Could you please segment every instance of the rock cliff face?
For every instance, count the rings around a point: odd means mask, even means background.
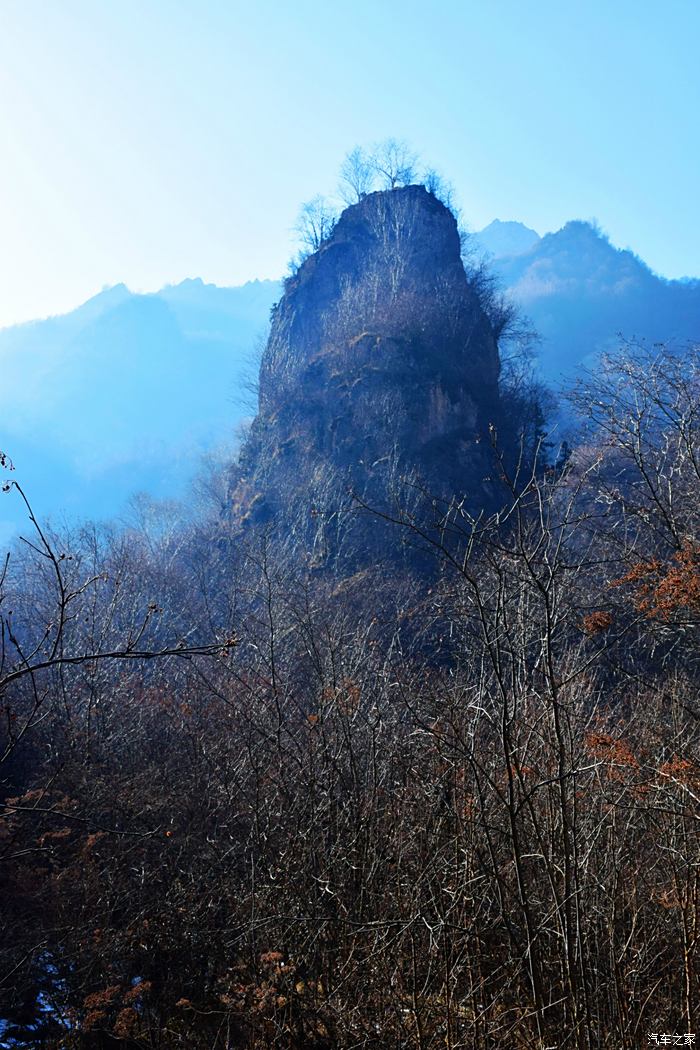
[[[375,541],[364,526],[348,524],[357,508],[352,491],[377,506],[411,476],[436,495],[464,497],[473,510],[488,505],[492,497],[487,454],[489,424],[499,419],[498,354],[492,328],[465,276],[456,221],[451,212],[423,187],[412,186],[371,194],[343,213],[329,239],[288,280],[283,298],[274,310],[271,331],[260,370],[259,409],[232,481],[233,524],[276,523],[304,546],[314,564],[332,564],[343,556],[355,565],[373,556]]]

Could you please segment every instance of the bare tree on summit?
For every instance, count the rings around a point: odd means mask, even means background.
[[[418,177],[416,169],[418,158],[410,149],[406,141],[389,138],[374,146],[371,157],[372,164],[377,174],[384,182],[383,188],[393,190],[399,186],[411,184]]]
[[[340,170],[340,183],[339,192],[344,202],[349,205],[359,202],[372,190],[376,176],[376,169],[372,159],[363,148],[357,146],[346,155]]]

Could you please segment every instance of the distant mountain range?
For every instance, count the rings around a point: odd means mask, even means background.
[[[282,294],[279,281],[254,281],[237,288],[222,288],[194,279],[148,295],[135,294],[122,284],[106,290],[66,315],[0,330],[0,448],[12,456],[20,480],[41,516],[107,518],[121,513],[131,492],[145,490],[158,499],[183,495],[203,453],[223,444],[232,447],[237,426],[256,411],[243,387],[256,372],[255,347],[264,340],[272,306]],[[620,335],[649,342],[672,341],[679,345],[700,339],[700,280],[668,281],[656,276],[633,252],[617,250],[594,225],[576,220],[543,237],[520,223],[496,221],[472,237],[476,250],[488,257],[503,283],[535,325],[541,337],[539,364],[543,377],[552,383],[571,376],[600,350],[619,344]],[[15,493],[0,499],[0,543],[27,521]]]
[[[495,220],[490,224],[472,236],[472,240],[487,257],[500,258],[522,254],[535,247],[541,238],[537,232],[519,222]]]
[[[598,353],[620,345],[621,339],[673,343],[680,349],[685,343],[700,341],[700,280],[668,280],[655,275],[632,251],[616,249],[602,232],[589,222],[571,221],[558,231],[541,236],[519,223],[497,221],[473,236],[474,242],[491,263],[506,288],[532,322],[540,337],[538,364],[542,377],[552,384],[570,379],[582,365],[593,363]]]
[[[232,446],[237,423],[255,411],[246,401],[245,378],[256,373],[255,345],[266,337],[271,307],[281,292],[278,282],[255,281],[238,288],[220,288],[195,279],[149,295],[133,294],[123,284],[107,289],[69,314],[0,330],[0,360],[3,382],[0,388],[0,448],[12,457],[17,478],[41,516],[105,518],[121,513],[130,494],[143,489],[156,498],[177,497],[184,493],[203,453],[224,442]],[[17,493],[0,494],[0,542],[26,521]]]

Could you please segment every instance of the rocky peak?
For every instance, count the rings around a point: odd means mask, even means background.
[[[344,211],[328,241],[302,264],[295,276],[288,280],[284,297],[277,308],[261,374],[261,409],[269,396],[278,396],[280,382],[296,374],[318,355],[337,351],[364,333],[401,340],[422,351],[424,366],[438,370],[466,355],[486,385],[497,382],[498,360],[495,345],[481,345],[477,354],[470,353],[469,344],[479,313],[478,302],[467,281],[460,255],[460,239],[454,214],[422,186],[409,186],[390,191],[374,192]]]
[[[259,411],[241,456],[233,491],[234,515],[249,522],[274,520],[298,535],[319,560],[333,559],[338,545],[328,539],[328,520],[335,522],[349,486],[373,499],[407,473],[419,475],[437,494],[466,496],[475,507],[488,503],[491,489],[484,453],[488,424],[497,418],[499,357],[492,328],[463,269],[456,218],[440,201],[420,185],[373,193],[344,211],[328,240],[288,279],[282,299],[273,312],[271,332],[261,365]]]

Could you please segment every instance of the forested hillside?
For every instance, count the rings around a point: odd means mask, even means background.
[[[258,411],[238,457],[212,483],[210,508],[181,522],[157,515],[127,529],[91,526],[53,533],[36,520],[30,540],[13,551],[0,578],[0,899],[0,1045],[57,1048],[295,1048],[299,1050],[638,1048],[653,1031],[695,1033],[700,1013],[698,958],[700,516],[700,361],[697,348],[629,347],[605,360],[570,396],[578,427],[575,443],[562,448],[547,434],[536,381],[501,365],[500,350],[518,326],[482,267],[462,266],[457,221],[436,186],[392,167],[377,187],[364,187],[288,278],[261,361]],[[15,485],[10,461],[3,457],[5,486]]]

